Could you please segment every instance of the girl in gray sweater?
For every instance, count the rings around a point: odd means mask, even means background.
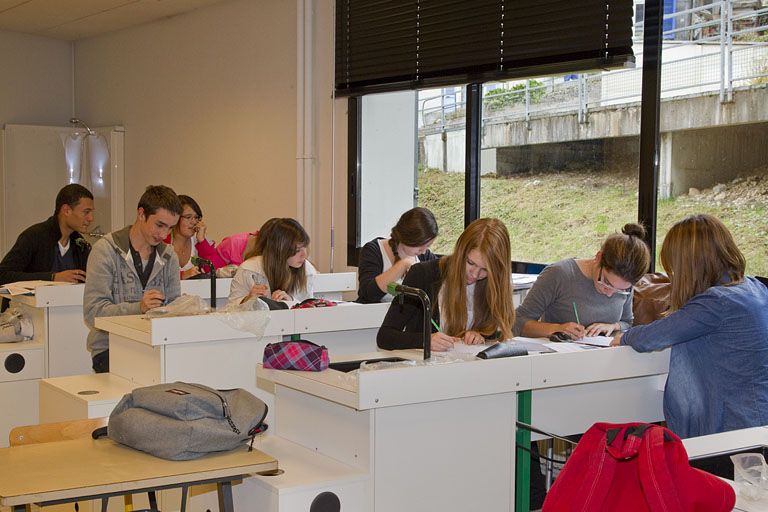
[[[627,330],[632,325],[632,286],[647,272],[650,261],[649,249],[644,240],[645,230],[640,224],[625,224],[622,232],[608,236],[594,258],[584,259],[569,258],[552,264],[544,269],[516,312],[515,334],[530,337],[547,337],[556,331],[564,332],[573,339]]]

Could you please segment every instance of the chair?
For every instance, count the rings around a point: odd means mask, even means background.
[[[103,417],[33,425],[19,426],[12,429],[9,434],[9,446],[18,446],[49,442],[71,440],[90,436],[94,430],[107,426],[108,418]],[[148,491],[149,509],[134,511],[131,494],[124,495],[124,512],[159,512],[155,491]],[[106,512],[109,498],[102,498],[101,503],[101,512]],[[75,502],[75,512],[79,511],[79,505]],[[27,506],[28,512],[31,508]]]
[[[512,261],[512,273],[527,274],[540,274],[547,265],[548,264],[542,263],[537,263],[518,261]]]

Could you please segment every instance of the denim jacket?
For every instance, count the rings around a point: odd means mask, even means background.
[[[670,429],[683,438],[691,437],[768,424],[768,288],[754,278],[746,277],[741,284],[730,286],[715,286],[692,298],[680,309],[666,317],[647,325],[633,327],[623,335],[621,342],[642,353],[671,347],[670,366],[664,393],[664,415]]]
[[[169,245],[161,242],[157,247],[156,258],[146,288],[142,288],[140,279],[134,265],[129,249],[129,226],[118,231],[109,234],[94,244],[88,259],[86,280],[84,292],[83,307],[85,322],[90,329],[87,341],[87,347],[92,356],[109,349],[108,333],[96,328],[94,324],[97,317],[132,315],[141,315],[140,303],[145,290],[154,289],[163,292],[168,303],[180,296],[180,285],[178,257]]]

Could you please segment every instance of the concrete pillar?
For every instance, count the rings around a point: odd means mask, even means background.
[[[768,160],[768,122],[672,132],[669,147],[671,184],[669,193],[673,196],[686,193],[691,186],[701,189],[709,188],[719,183],[727,183],[740,175],[748,174],[764,168]]]
[[[658,187],[658,199],[670,199],[672,192],[672,132],[662,132],[660,135],[659,172]]]

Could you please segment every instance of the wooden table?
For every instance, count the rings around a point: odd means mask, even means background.
[[[24,511],[27,504],[49,505],[79,501],[193,485],[216,483],[219,495],[219,507],[221,512],[234,512],[231,483],[253,473],[277,469],[277,460],[257,450],[247,451],[247,446],[228,452],[212,454],[192,461],[167,461],[116,443],[106,438],[96,440],[85,438],[75,440],[20,446],[0,449],[0,506],[13,507],[14,512]]]

